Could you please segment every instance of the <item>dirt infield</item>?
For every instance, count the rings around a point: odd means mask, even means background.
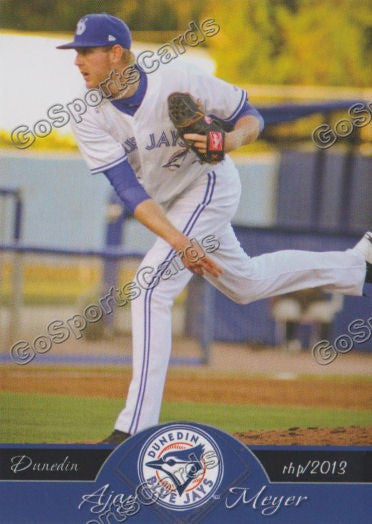
[[[218,373],[202,370],[170,370],[165,388],[165,400],[173,402],[196,402],[230,404],[244,404],[272,406],[295,406],[369,410],[372,405],[372,382],[368,380],[358,380],[347,377],[334,380],[330,378],[308,377],[285,380],[263,377],[249,377]],[[123,398],[126,394],[130,379],[130,368],[108,369],[69,369],[38,367],[17,368],[5,366],[0,368],[0,391],[58,394],[86,397]],[[372,427],[365,428],[352,426],[344,428],[289,428],[288,430],[256,431],[234,434],[238,438],[247,444],[298,445],[372,445]]]
[[[261,445],[265,444],[276,445],[318,445],[325,446],[329,445],[340,446],[350,446],[371,445],[372,441],[372,427],[363,427],[352,426],[348,427],[326,428],[310,427],[304,428],[294,427],[287,430],[278,430],[258,432],[235,433],[234,436],[246,444],[251,445]]]

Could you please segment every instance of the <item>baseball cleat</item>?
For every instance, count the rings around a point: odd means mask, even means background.
[[[359,242],[358,242],[354,248],[363,254],[366,260],[367,267],[366,274],[366,280],[365,278],[366,283],[372,283],[372,232],[367,232]]]
[[[372,264],[372,232],[367,232],[362,238],[355,246],[354,249],[355,249],[362,253],[366,259],[367,263],[368,263]]]
[[[367,262],[367,266],[366,279],[365,278],[366,283],[372,283],[372,264]]]
[[[98,443],[103,444],[111,444],[118,445],[123,442],[131,436],[129,433],[124,432],[115,429],[108,437]]]

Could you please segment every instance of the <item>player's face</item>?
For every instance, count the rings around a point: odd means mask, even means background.
[[[80,48],[76,49],[77,54],[75,60],[75,64],[79,69],[86,83],[86,87],[90,89],[98,87],[100,83],[108,78],[113,68],[112,65],[112,61],[110,51],[100,47],[95,48]]]

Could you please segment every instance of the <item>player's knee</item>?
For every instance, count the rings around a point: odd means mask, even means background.
[[[248,294],[243,292],[238,292],[240,293],[235,293],[231,296],[230,297],[234,302],[239,304],[241,305],[245,305],[253,301],[254,299],[251,298]]]
[[[140,292],[139,296],[137,300],[133,301],[132,308],[134,307],[141,311],[143,307],[143,304],[146,304],[146,308],[159,307],[172,307],[175,296],[179,293],[173,293],[172,290],[167,289],[167,286],[161,285],[161,280],[155,280],[146,283],[142,283],[142,285],[138,285]]]
[[[262,289],[251,281],[246,280],[241,282],[238,289],[231,290],[228,296],[236,303],[242,305],[246,305],[255,301],[261,298],[263,298],[262,293]]]

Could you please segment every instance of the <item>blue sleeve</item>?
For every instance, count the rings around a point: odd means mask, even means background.
[[[250,104],[246,101],[242,108],[241,109],[238,113],[229,123],[235,125],[238,120],[242,117],[248,115],[253,116],[259,120],[259,132],[261,133],[264,128],[264,120],[261,114]]]
[[[227,119],[222,119],[213,114],[209,115],[220,121],[221,123],[226,125],[226,130],[232,130],[236,123],[240,118],[244,116],[249,115],[253,116],[258,119],[259,123],[259,132],[261,133],[264,128],[264,120],[261,114],[250,104],[246,99],[244,103],[237,113]]]
[[[124,160],[123,162],[115,166],[104,171],[105,176],[106,176],[122,201],[133,214],[135,209],[141,202],[150,198],[145,190],[139,182],[128,160]]]

